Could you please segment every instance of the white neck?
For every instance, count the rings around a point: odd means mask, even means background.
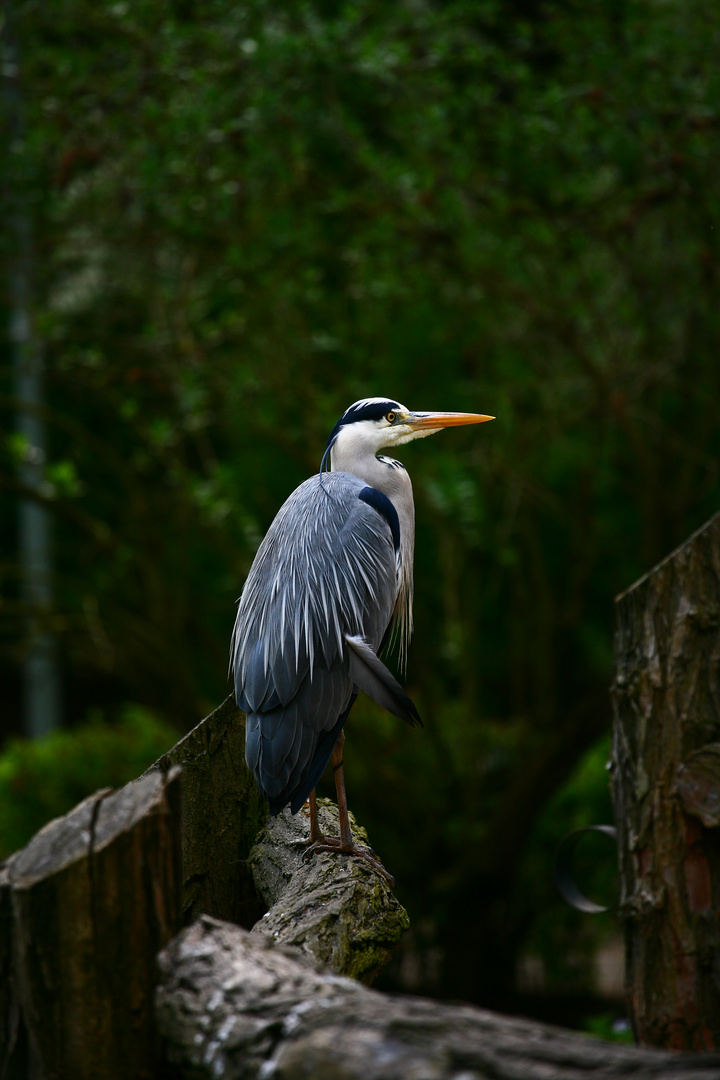
[[[396,601],[395,618],[399,625],[401,641],[401,664],[406,662],[409,639],[412,632],[412,611],[415,514],[411,480],[407,471],[399,462],[376,456],[377,449],[368,444],[367,434],[360,430],[364,424],[351,425],[341,430],[330,452],[330,469],[335,472],[346,472],[358,477],[370,486],[383,492],[392,502],[398,515],[400,531],[400,546],[398,564],[398,590]]]

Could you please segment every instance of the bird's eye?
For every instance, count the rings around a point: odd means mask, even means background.
[[[396,413],[391,411],[386,414],[386,419],[389,423],[393,423],[396,419]]]

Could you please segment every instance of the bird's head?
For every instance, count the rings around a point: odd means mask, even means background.
[[[446,427],[481,423],[495,418],[489,415],[470,413],[440,412],[413,412],[395,400],[378,397],[358,400],[344,412],[330,434],[323,460],[323,464],[334,446],[339,450],[375,454],[384,448],[402,444],[431,435]]]

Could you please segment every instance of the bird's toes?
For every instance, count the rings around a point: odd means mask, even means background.
[[[362,858],[366,862],[382,877],[386,880],[391,887],[395,887],[395,879],[376,858],[360,849],[357,849],[352,853]]]
[[[345,846],[339,838],[331,837],[324,837],[319,841],[314,842],[303,854],[303,859],[308,859],[313,853],[326,851],[355,856],[359,858],[369,865],[388,882],[392,888],[395,884],[395,879],[384,867],[376,857],[374,851],[367,847],[361,847],[353,843]]]
[[[307,859],[314,854],[319,852],[328,851],[332,852],[339,850],[341,846],[341,842],[339,838],[322,835],[314,840],[309,840],[308,845],[303,855],[303,859]]]

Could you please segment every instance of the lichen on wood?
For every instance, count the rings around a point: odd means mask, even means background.
[[[333,852],[308,853],[306,846],[310,831],[308,814],[302,810],[294,816],[286,809],[262,831],[250,856],[255,882],[269,909],[254,927],[253,932],[299,948],[336,973],[370,982],[390,959],[392,949],[409,925],[407,913],[394,896],[386,880],[362,859]],[[320,828],[329,835],[338,835],[338,808],[328,800],[318,800]],[[351,825],[356,841],[367,845],[367,834],[351,817]]]

